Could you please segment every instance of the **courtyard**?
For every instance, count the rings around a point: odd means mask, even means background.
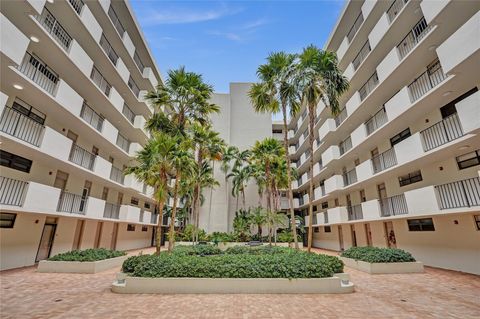
[[[2,318],[133,318],[141,317],[160,318],[464,318],[478,318],[480,314],[480,278],[474,275],[428,267],[422,274],[371,275],[345,267],[345,272],[351,274],[351,280],[355,285],[355,293],[342,295],[152,295],[148,294],[128,295],[113,294],[109,289],[119,268],[91,275],[37,273],[34,266],[26,268],[4,271],[0,273],[1,293],[1,305],[0,314]],[[336,254],[329,251],[314,249],[317,253]],[[145,253],[153,253],[153,248],[141,250]],[[140,249],[129,253],[137,255]]]

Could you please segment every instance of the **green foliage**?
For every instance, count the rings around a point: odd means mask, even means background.
[[[392,248],[365,247],[364,247],[351,247],[342,253],[341,256],[344,257],[367,262],[372,263],[381,263],[404,262],[414,262],[415,260],[413,256],[410,253],[400,249]]]
[[[176,236],[176,240],[179,241],[193,241],[193,240],[195,233],[196,227],[192,224],[188,224],[185,228],[182,233],[177,234]],[[206,241],[208,240],[208,236],[204,230],[199,228],[198,233],[198,240],[201,241]]]
[[[173,249],[173,253],[177,255],[200,255],[198,256],[216,255],[221,254],[222,252],[219,248],[213,245],[192,245],[188,246],[184,245],[178,245],[180,246],[177,246]]]
[[[250,231],[250,224],[249,211],[241,209],[235,213],[235,217],[233,221],[233,224],[234,232],[237,238],[242,242],[250,240],[251,236]]]
[[[132,273],[137,265],[144,262],[146,260],[152,255],[144,255],[132,256],[126,259],[123,263],[122,268],[122,272],[127,273]]]
[[[210,237],[210,238],[212,242],[216,245],[219,243],[231,242],[235,242],[236,241],[236,237],[235,235],[231,233],[221,232],[214,232],[208,236]]]
[[[253,255],[268,254],[291,253],[295,254],[299,252],[286,247],[281,247],[266,245],[261,246],[238,246],[230,247],[223,253],[228,254],[248,254]]]
[[[277,238],[277,242],[286,243],[292,243],[294,238],[291,230],[287,230],[285,229],[278,233]],[[301,241],[301,237],[297,235],[297,239],[300,243]]]
[[[64,253],[58,254],[48,259],[50,261],[75,261],[86,262],[103,260],[123,256],[127,253],[120,251],[110,250],[102,248],[98,249],[94,249],[78,250],[71,251]]]

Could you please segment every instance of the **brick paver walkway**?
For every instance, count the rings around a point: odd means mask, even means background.
[[[110,292],[110,286],[118,269],[107,271],[95,275],[35,273],[35,267],[0,272],[1,318],[197,318],[330,318],[480,318],[480,277],[451,271],[429,268],[422,274],[372,275],[346,268],[356,286],[356,293],[341,295],[140,295],[118,295]]]

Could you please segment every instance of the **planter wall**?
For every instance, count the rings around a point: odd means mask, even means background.
[[[135,293],[179,294],[308,294],[312,293],[317,294],[321,293],[338,294],[350,293],[354,292],[354,285],[349,280],[347,274],[340,274],[327,278],[313,278],[297,279],[275,278],[154,278],[130,277],[123,274],[118,274],[117,281],[112,284],[112,291],[116,293],[130,294]]]
[[[344,257],[339,257],[344,263],[348,267],[365,272],[372,274],[388,274],[411,273],[420,273],[424,271],[423,262],[405,262],[383,263],[370,263],[363,261],[353,259]]]
[[[48,273],[95,273],[121,266],[128,256],[123,256],[97,261],[90,262],[68,261],[50,261],[46,260],[40,261],[38,265],[37,272]]]

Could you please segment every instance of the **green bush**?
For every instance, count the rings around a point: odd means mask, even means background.
[[[392,248],[365,247],[364,247],[352,247],[341,253],[341,256],[344,257],[367,262],[372,263],[381,263],[404,262],[414,262],[415,260],[413,256],[410,253],[400,249]]]
[[[236,237],[233,233],[219,232],[213,232],[213,233],[209,235],[209,236],[211,240],[214,244],[229,242],[234,242],[236,241]]]
[[[291,253],[300,253],[300,251],[296,251],[290,248],[266,245],[260,246],[236,246],[230,247],[224,251],[225,254],[248,254],[252,255],[267,254]]]
[[[189,241],[189,242],[193,241],[193,239],[195,232],[196,228],[194,225],[190,224],[188,225],[187,225],[183,231],[175,236],[176,241]],[[203,229],[199,229],[198,232],[198,240],[201,241],[206,241],[209,239],[207,234],[206,233]]]
[[[221,254],[222,252],[219,248],[213,245],[193,245],[189,246],[183,245],[178,245],[180,246],[175,246],[173,250],[173,253],[177,255],[201,255],[199,256],[216,255]]]
[[[277,236],[277,242],[284,243],[290,243],[294,242],[294,238],[291,230],[282,230]],[[298,242],[301,242],[301,238],[298,234],[297,237]]]
[[[102,248],[97,249],[93,249],[79,250],[70,251],[65,253],[58,254],[54,256],[49,258],[48,260],[53,261],[78,261],[83,262],[96,261],[108,259],[123,256],[127,253],[120,251],[110,250]]]
[[[147,254],[145,255],[131,256],[124,261],[122,267],[122,272],[127,273],[132,273],[137,265],[144,262],[146,260],[153,255],[149,255]]]

